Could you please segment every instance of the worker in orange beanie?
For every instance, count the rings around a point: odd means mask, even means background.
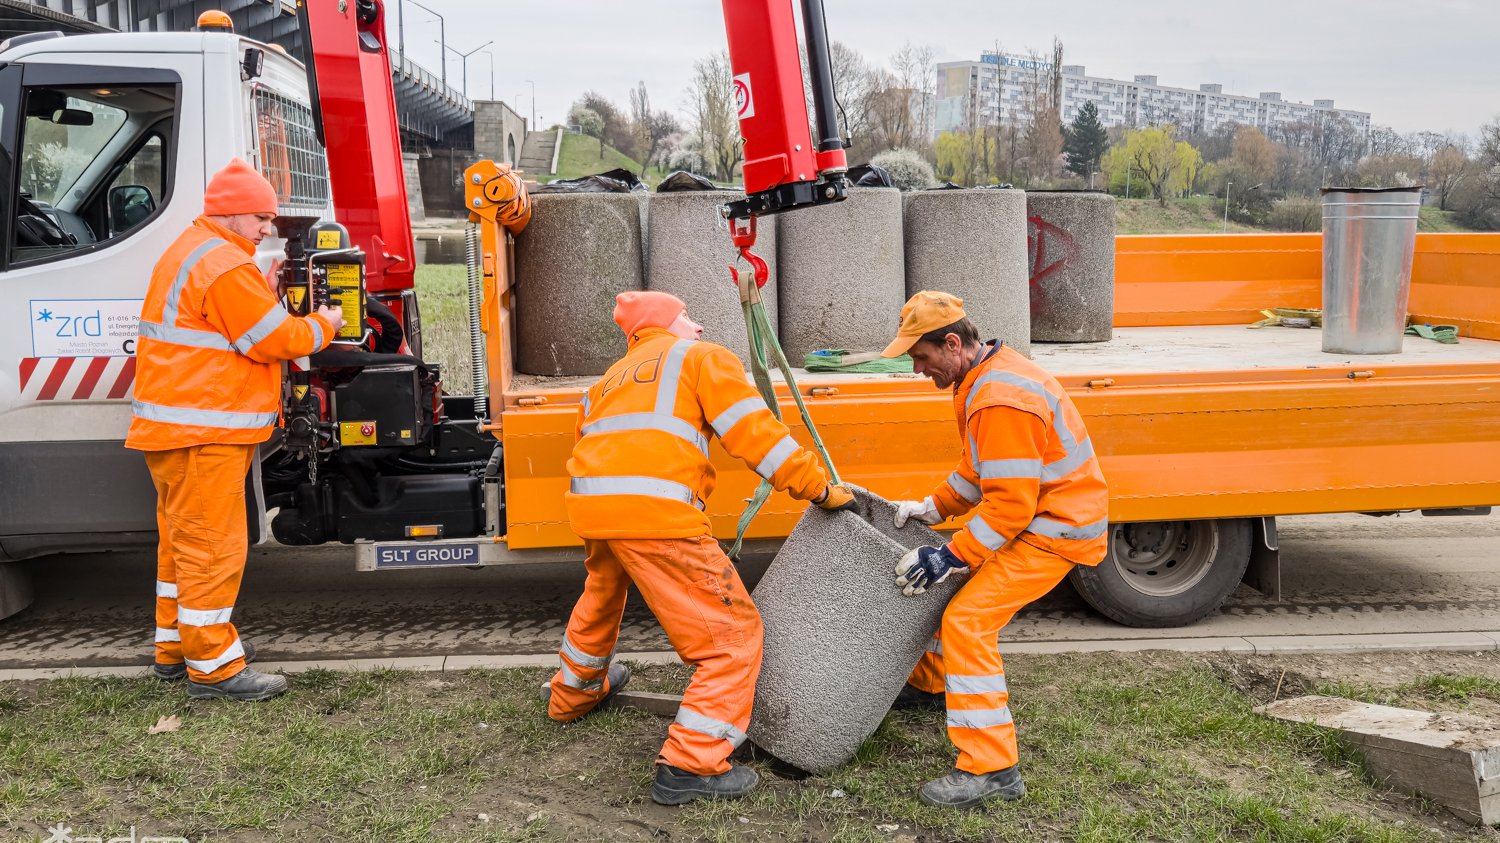
[[[682,300],[662,292],[627,292],[618,296],[613,318],[628,338],[628,353],[585,393],[579,411],[566,505],[573,530],[585,540],[587,581],[567,627],[560,654],[561,667],[544,691],[553,720],[571,721],[588,713],[627,684],[630,670],[613,659],[629,585],[634,582],[684,662],[697,667],[658,759],[651,797],[660,804],[681,804],[697,799],[744,797],[759,780],[753,769],[727,760],[745,738],[762,657],[762,620],[734,566],[711,534],[705,503],[716,483],[709,457],[709,436],[716,435],[727,453],[746,462],[777,489],[830,510],[854,508],[852,489],[830,484],[814,453],[800,446],[747,381],[742,361],[724,347],[698,340],[704,330],[692,321]]]
[[[155,676],[167,680],[187,678],[190,698],[267,699],[287,690],[286,678],[258,673],[246,665],[253,653],[230,621],[248,552],[245,482],[259,443],[268,439],[280,416],[282,362],[324,349],[344,322],[340,309],[325,306],[307,317],[293,317],[278,301],[253,261],[258,243],[274,233],[279,199],[269,181],[238,157],[209,180],[202,213],[167,250],[154,269],[141,314],[132,415],[125,447],[143,451],[157,492],[158,556],[156,585]]]

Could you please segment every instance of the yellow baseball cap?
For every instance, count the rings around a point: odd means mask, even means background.
[[[922,336],[931,331],[951,325],[966,317],[963,300],[947,293],[935,291],[920,291],[912,296],[902,308],[900,326],[896,337],[881,353],[883,357],[892,358],[906,354]]]

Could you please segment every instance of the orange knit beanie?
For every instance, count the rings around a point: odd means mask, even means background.
[[[229,164],[214,175],[208,183],[204,199],[204,214],[216,216],[228,216],[244,214],[276,214],[278,210],[278,199],[275,189],[262,175],[243,159],[236,157]]]
[[[613,318],[628,338],[644,328],[667,328],[685,311],[686,305],[680,298],[660,291],[629,291],[617,295]]]

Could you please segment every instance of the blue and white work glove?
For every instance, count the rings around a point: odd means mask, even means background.
[[[943,582],[948,576],[956,571],[968,572],[968,565],[951,552],[948,545],[939,548],[928,546],[918,547],[905,554],[896,566],[896,584],[902,587],[904,595],[911,596],[921,594],[929,587]]]
[[[943,520],[932,497],[928,496],[921,501],[895,501],[896,511],[894,518],[894,524],[897,529],[904,528],[910,519],[916,519],[919,523],[929,526],[934,526]]]

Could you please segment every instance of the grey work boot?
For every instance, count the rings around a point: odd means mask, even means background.
[[[920,790],[920,800],[925,804],[941,807],[968,808],[975,807],[992,800],[1010,801],[1019,799],[1025,795],[1026,789],[1016,767],[1012,767],[984,774],[974,774],[956,769],[947,776],[927,782]]]
[[[269,699],[285,692],[288,688],[287,680],[282,676],[259,673],[252,668],[247,667],[236,675],[216,683],[201,683],[190,680],[187,687],[188,697],[198,699],[230,699],[240,701],[256,701]]]
[[[607,688],[606,693],[597,701],[593,707],[573,718],[575,720],[597,710],[614,697],[628,685],[631,675],[630,669],[625,664],[617,662],[610,664],[607,670],[605,683]],[[552,692],[550,679],[541,686],[540,697],[545,706],[549,706]]]
[[[758,783],[759,778],[755,770],[747,766],[736,764],[727,772],[712,776],[694,774],[666,764],[658,764],[650,796],[656,803],[664,805],[681,805],[694,800],[705,799],[737,799],[748,795]]]
[[[945,694],[926,692],[910,684],[905,684],[892,704],[891,709],[941,709],[946,707]]]
[[[181,680],[187,678],[187,669],[185,663],[169,663],[155,662],[152,668],[152,672],[155,678],[168,682]],[[244,659],[247,665],[254,660],[256,652],[255,645],[241,638],[241,643],[244,653]]]

